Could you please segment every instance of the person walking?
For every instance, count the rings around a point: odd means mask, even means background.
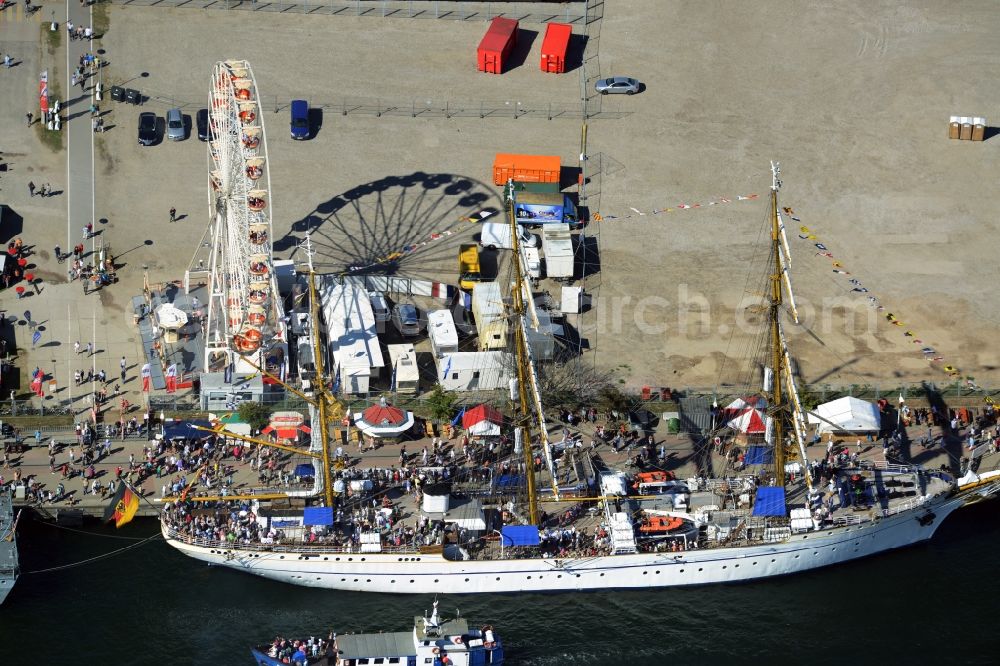
[[[33,114],[29,111],[26,115],[26,121],[28,126],[31,126],[33,119]]]
[[[9,69],[12,65],[12,59],[10,55],[9,54],[5,54],[4,59],[4,66]]]
[[[123,355],[120,362],[120,372],[121,382],[124,383],[125,381],[127,364],[126,359]],[[116,384],[115,392],[117,396],[118,389]]]
[[[35,191],[36,187],[33,181],[29,181],[28,185],[29,191],[30,196],[33,197],[35,196]]]
[[[60,246],[56,245],[54,249],[54,254],[56,258],[58,263],[63,263],[64,260],[62,255]]]
[[[74,342],[74,353],[79,354],[81,350],[81,345],[79,341]]]
[[[171,206],[169,213],[170,219],[170,223],[174,223],[176,220],[176,208],[172,207]]]

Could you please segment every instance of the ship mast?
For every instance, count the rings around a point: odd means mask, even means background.
[[[773,427],[773,452],[774,474],[777,485],[785,486],[785,459],[783,422],[781,411],[784,407],[780,373],[783,369],[783,349],[780,319],[780,312],[783,300],[782,281],[783,277],[782,240],[781,226],[778,213],[777,192],[781,184],[778,177],[780,170],[778,163],[772,162],[771,211],[771,237],[774,272],[770,275],[771,291],[769,310],[771,367],[776,375],[772,380],[770,401]]]
[[[524,458],[530,524],[539,525],[539,519],[530,424],[531,409],[528,393],[528,383],[531,379],[531,371],[529,366],[526,337],[524,327],[525,307],[523,293],[523,280],[517,224],[513,204],[508,202],[507,209],[511,231],[513,264],[516,283],[511,290],[513,308],[515,345],[519,402],[523,421],[522,449]]]

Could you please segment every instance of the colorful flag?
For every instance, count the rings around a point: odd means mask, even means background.
[[[452,362],[452,357],[450,354],[447,361],[446,366],[443,372],[442,381],[447,379],[451,368]]]
[[[139,503],[139,495],[123,481],[119,481],[117,490],[111,502],[106,508],[104,516],[105,522],[115,521],[116,528],[119,528],[132,520],[138,509]]]
[[[151,366],[148,362],[141,367],[142,391],[145,392],[149,392],[151,388]]]
[[[42,122],[44,122],[49,109],[48,88],[48,78],[47,69],[40,74],[39,85],[39,102]]]
[[[166,371],[166,390],[169,394],[175,392],[177,387],[177,364],[171,364]]]

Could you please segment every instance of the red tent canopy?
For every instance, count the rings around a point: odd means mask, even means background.
[[[375,426],[387,425],[392,426],[402,424],[407,418],[405,413],[398,408],[388,405],[374,405],[364,410],[362,417],[365,423]]]
[[[498,425],[502,424],[503,420],[503,416],[498,410],[491,406],[485,404],[481,404],[465,412],[462,418],[462,427],[467,430],[479,423],[486,420]]]

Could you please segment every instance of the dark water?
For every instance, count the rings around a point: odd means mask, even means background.
[[[440,607],[450,615],[457,606],[471,621],[494,623],[505,642],[511,665],[691,664],[738,663],[783,664],[1000,664],[1000,638],[995,626],[1000,597],[1000,502],[970,507],[952,515],[930,543],[835,568],[761,583],[718,587],[619,592],[445,597]],[[429,607],[431,596],[369,595],[293,587],[205,565],[184,557],[158,540],[115,557],[59,572],[23,575],[0,612],[1,662],[11,664],[173,664],[251,665],[247,646],[274,636],[340,631],[409,630],[411,617]],[[32,571],[93,557],[133,542],[67,532],[39,523],[21,522],[22,569]],[[140,537],[155,533],[157,524],[147,519],[117,531],[90,526],[101,535]]]

